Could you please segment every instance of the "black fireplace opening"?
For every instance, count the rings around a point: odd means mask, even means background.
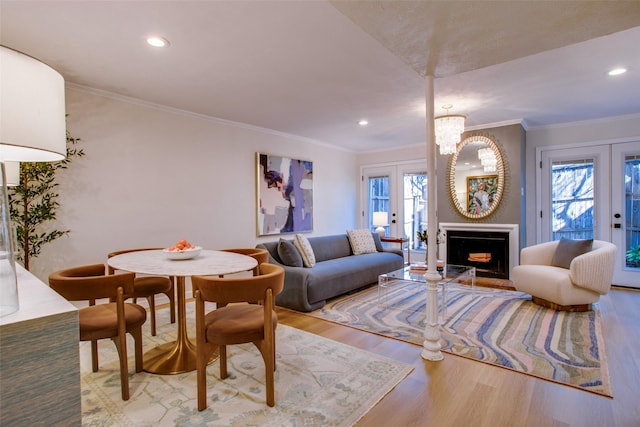
[[[448,230],[446,241],[447,247],[447,263],[455,265],[463,265],[476,267],[476,275],[484,277],[505,279],[509,279],[509,232],[493,232],[458,230]]]

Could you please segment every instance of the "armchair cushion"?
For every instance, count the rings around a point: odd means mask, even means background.
[[[552,261],[552,265],[558,267],[569,269],[573,259],[578,256],[588,252],[592,250],[593,239],[581,240],[561,239],[556,248]]]

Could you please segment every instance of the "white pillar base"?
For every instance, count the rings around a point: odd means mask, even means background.
[[[441,351],[440,336],[440,327],[438,321],[437,285],[441,278],[440,274],[434,271],[433,272],[427,271],[425,277],[427,285],[426,300],[426,317],[424,334],[423,349],[421,353],[421,357],[426,360],[435,361],[443,360],[444,357]]]

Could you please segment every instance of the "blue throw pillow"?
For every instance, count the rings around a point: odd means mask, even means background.
[[[303,263],[302,258],[299,252],[292,242],[282,239],[280,239],[278,243],[277,250],[278,255],[283,264],[288,266],[297,267],[302,267]]]
[[[378,252],[383,252],[383,250],[382,243],[380,239],[380,235],[377,233],[373,232],[372,234],[376,248]]]

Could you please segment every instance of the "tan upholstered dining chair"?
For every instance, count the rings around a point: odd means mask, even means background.
[[[231,249],[224,249],[221,251],[236,253],[249,256],[254,258],[258,262],[257,266],[253,270],[253,275],[255,276],[260,274],[259,268],[262,263],[267,263],[269,259],[269,254],[268,250],[259,248],[233,248]]]
[[[49,277],[50,287],[69,301],[88,301],[89,306],[79,309],[79,317],[80,341],[91,341],[92,371],[98,372],[98,351],[97,340],[108,338],[112,339],[117,349],[120,363],[121,393],[123,400],[129,400],[128,361],[127,356],[126,333],[130,334],[134,339],[135,355],[135,371],[139,372],[143,369],[142,338],[142,326],[146,320],[146,310],[138,304],[124,302],[124,295],[133,291],[134,273],[126,273],[115,275],[105,275],[105,264],[94,264],[65,269],[54,272]]]
[[[170,306],[170,322],[175,323],[176,316],[175,293],[174,289],[175,277],[157,276],[137,276],[134,281],[134,285],[132,294],[127,294],[126,298],[133,298],[134,302],[137,302],[137,298],[145,298],[149,304],[149,308],[151,321],[151,336],[156,336],[156,319],[155,296],[158,294],[164,294],[168,297]],[[132,252],[148,250],[160,250],[163,248],[139,248],[135,249],[127,249],[112,252],[108,254],[108,258],[118,255]],[[109,274],[113,274],[117,271],[109,266]]]
[[[259,349],[265,364],[266,386],[266,402],[268,406],[275,406],[275,388],[274,381],[275,359],[275,332],[277,325],[277,316],[274,310],[274,297],[282,291],[284,283],[284,268],[263,262],[260,266],[260,275],[248,277],[224,278],[212,276],[191,276],[195,292],[196,310],[196,343],[197,351],[196,358],[198,411],[207,408],[206,385],[206,372],[207,364],[216,350],[219,350],[220,378],[227,378],[227,355],[226,346],[251,342]],[[207,301],[216,303],[216,309],[207,313],[204,306]],[[259,304],[245,303],[258,300]]]

